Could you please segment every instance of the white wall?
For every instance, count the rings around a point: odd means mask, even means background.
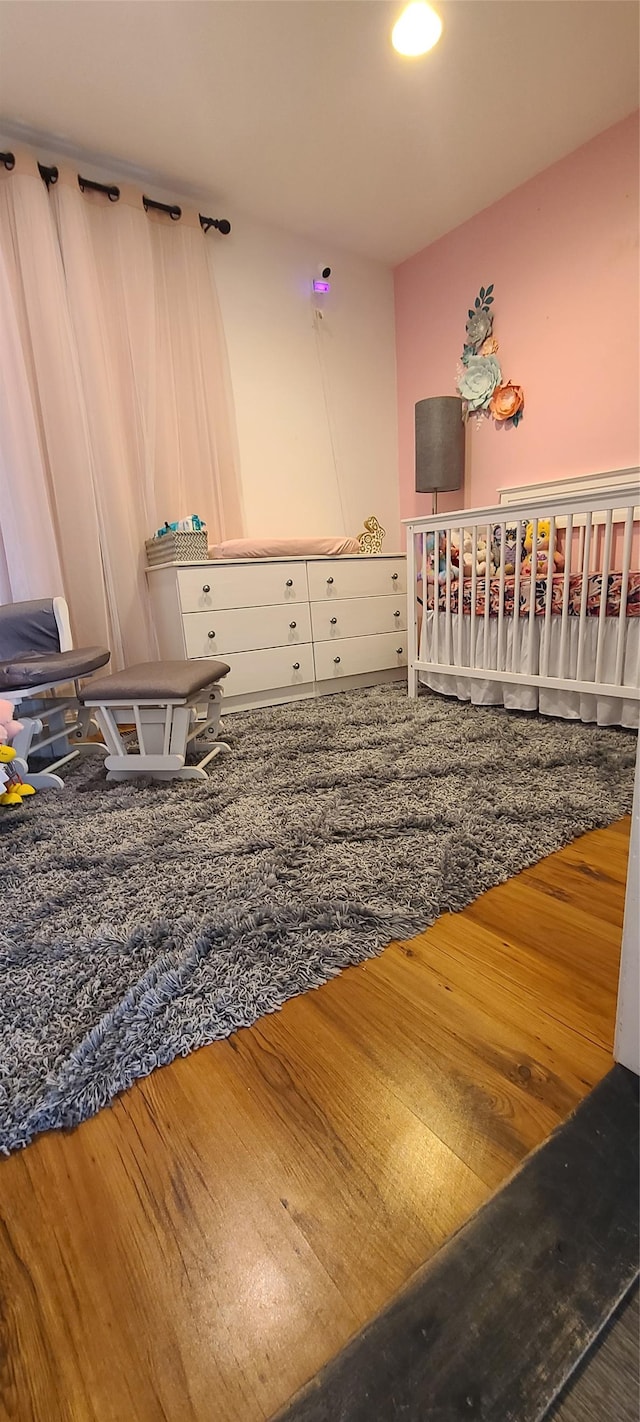
[[[358,534],[366,517],[374,512],[387,531],[385,552],[400,549],[394,314],[392,276],[387,267],[234,215],[232,235],[216,240],[216,277],[228,348],[236,411],[247,534],[276,536]],[[310,285],[320,263],[332,266],[331,294],[314,301]],[[323,303],[323,321],[314,321],[314,305]]]

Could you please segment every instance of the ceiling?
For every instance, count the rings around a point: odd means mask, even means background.
[[[179,195],[206,197],[234,221],[243,212],[296,232],[331,242],[391,263],[405,258],[633,110],[638,104],[638,7],[634,0],[433,0],[444,22],[443,39],[429,55],[411,61],[394,54],[388,34],[402,5],[369,0],[0,0],[0,132],[14,137],[53,134],[60,154],[80,151],[151,173]]]

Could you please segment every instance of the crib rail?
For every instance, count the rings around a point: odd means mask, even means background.
[[[449,678],[462,677],[640,700],[639,650],[640,640],[640,508],[631,503],[635,490],[627,486],[557,498],[529,497],[518,503],[404,520],[407,532],[409,695],[416,696],[421,671],[443,678],[446,691]]]

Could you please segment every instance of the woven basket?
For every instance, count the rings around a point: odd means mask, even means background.
[[[145,545],[148,566],[153,566],[170,562],[197,561],[208,561],[208,536],[206,530],[199,531],[169,531],[161,537],[147,540]]]

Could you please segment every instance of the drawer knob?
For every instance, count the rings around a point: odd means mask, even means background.
[[[334,663],[337,664],[339,664],[341,660],[340,656],[336,656],[334,659]]]
[[[399,618],[401,614],[399,610],[396,610],[394,613],[394,617],[397,618]]]
[[[336,625],[337,623],[337,616],[336,618],[335,616],[330,619],[331,625]]]
[[[210,630],[208,633],[208,638],[210,639],[214,639],[216,635],[215,630]]]
[[[298,670],[300,669],[300,664],[301,663],[297,662],[293,664],[293,670],[297,671]]]
[[[286,583],[286,587],[290,587],[289,588],[293,586],[293,579],[287,579]]]
[[[397,654],[400,655],[403,653],[403,649],[402,647],[398,647],[397,650]]]
[[[291,629],[295,629],[297,625],[296,621],[294,620],[295,621],[291,621],[289,625]]]
[[[210,585],[206,584],[207,585],[203,585],[202,591],[206,594],[210,593]]]
[[[329,585],[333,584],[334,580],[332,576],[331,576],[326,579],[328,585]]]
[[[392,575],[392,580],[396,581],[397,579],[398,581],[398,573],[396,572],[395,571]]]

